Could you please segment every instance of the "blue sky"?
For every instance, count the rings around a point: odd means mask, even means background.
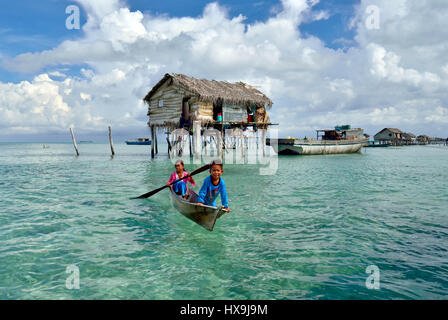
[[[128,138],[147,134],[147,107],[143,105],[142,98],[165,73],[172,72],[211,79],[246,82],[259,88],[273,100],[274,106],[270,114],[272,122],[279,123],[280,136],[314,136],[315,130],[345,123],[364,128],[373,135],[384,127],[397,127],[418,134],[446,136],[448,122],[448,29],[446,25],[448,2],[418,1],[388,0],[223,0],[219,1],[187,0],[98,0],[94,2],[86,0],[18,0],[2,3],[0,14],[0,140],[35,139],[67,139],[67,127],[74,126],[80,136],[102,136],[105,127],[112,124],[116,135]],[[81,25],[88,23],[88,29],[66,30],[66,6],[74,4],[81,9]],[[378,14],[378,28],[371,28],[372,5]],[[241,14],[247,18],[243,21],[234,18]]]
[[[54,48],[64,40],[75,40],[83,35],[83,30],[66,30],[65,21],[68,15],[64,12],[67,6],[76,3],[72,1],[62,0],[19,0],[2,3],[2,9],[0,13],[0,57],[10,58],[28,52],[38,52]],[[348,25],[354,14],[354,8],[360,0],[323,0],[314,7],[315,11],[324,10],[330,13],[329,19],[302,24],[299,30],[305,35],[311,35],[320,38],[328,47],[336,49],[347,47],[347,42],[338,41],[342,38],[352,42],[354,35],[354,30],[349,30]],[[201,15],[205,6],[212,0],[150,0],[126,0],[127,4],[132,11],[139,10],[144,13],[149,13],[153,15],[167,15],[171,17],[180,17],[187,16],[196,17]],[[242,14],[247,18],[245,22],[251,24],[259,21],[264,21],[274,14],[276,10],[280,6],[280,2],[275,0],[222,0],[218,3],[226,7],[230,16],[236,16]],[[19,73],[13,72],[0,68],[0,82],[18,82],[32,79],[36,74]],[[81,66],[69,66],[65,73],[71,75],[77,75]],[[81,25],[86,22],[86,13],[81,9]]]

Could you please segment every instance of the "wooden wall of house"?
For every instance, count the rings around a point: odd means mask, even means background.
[[[202,122],[203,123],[212,122],[213,120],[213,104],[209,102],[200,101],[195,97],[194,97],[189,101],[190,107],[190,118],[193,120],[198,120]]]
[[[239,105],[231,104],[227,103],[223,103],[223,110],[222,115],[223,117],[223,121],[247,121],[248,116],[247,115],[247,107]]]
[[[389,140],[402,139],[402,135],[391,131],[386,129],[376,134],[374,137],[375,140]]]
[[[376,134],[374,137],[375,140],[392,140],[394,139],[394,135],[391,131],[387,130],[385,130]]]
[[[170,81],[166,81],[157,91],[151,98],[149,102],[148,113],[150,120],[150,125],[161,125],[167,122],[178,122],[181,116],[182,112],[182,102],[184,94],[176,85],[172,84],[170,86]],[[163,100],[163,106],[159,108],[159,100]]]

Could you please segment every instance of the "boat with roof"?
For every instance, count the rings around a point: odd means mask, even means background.
[[[274,151],[281,155],[312,155],[335,154],[344,154],[361,152],[363,146],[368,146],[369,136],[364,133],[363,129],[359,128],[354,128],[352,129],[350,125],[344,125],[342,126],[337,126],[333,129],[316,130],[317,134],[316,139],[311,138],[297,139],[293,137],[288,137],[284,139],[267,139],[266,144],[273,147]]]

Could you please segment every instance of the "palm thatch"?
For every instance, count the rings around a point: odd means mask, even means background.
[[[396,128],[386,128],[381,131],[386,130],[388,130],[394,133],[398,134],[402,134],[404,133],[400,130]]]
[[[146,96],[144,99],[148,104],[151,98],[166,81],[171,81],[171,84],[175,84],[193,96],[195,96],[200,100],[205,102],[214,103],[221,99],[225,103],[246,106],[254,105],[258,107],[265,107],[270,108],[272,105],[272,101],[265,95],[254,87],[242,82],[232,83],[221,81],[198,79],[179,74],[166,74],[152,89]]]

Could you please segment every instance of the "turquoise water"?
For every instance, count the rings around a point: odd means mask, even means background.
[[[128,199],[163,185],[172,170],[172,164],[163,156],[150,161],[148,147],[116,145],[117,156],[111,160],[106,144],[80,145],[81,157],[75,158],[71,144],[50,144],[50,149],[43,149],[41,144],[0,144],[0,299],[440,299],[448,297],[448,147],[422,146],[395,148],[368,148],[363,154],[296,157],[279,157],[276,175],[260,176],[258,165],[227,165],[223,176],[227,185],[232,212],[219,220],[213,232],[206,231],[185,218],[173,209],[166,190],[145,201]],[[380,269],[380,290],[366,288],[366,267],[374,264]],[[75,264],[80,271],[80,289],[68,290],[66,267]],[[204,172],[195,180],[200,181],[206,176]]]

